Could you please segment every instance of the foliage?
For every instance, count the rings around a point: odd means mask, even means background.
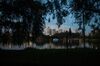
[[[95,17],[95,23],[95,24],[92,25],[99,24],[100,19],[97,17],[94,16],[97,16],[96,15],[100,16],[100,0],[44,0],[46,1],[42,0],[0,0],[0,35],[2,35],[2,29],[6,29],[4,30],[5,34],[6,32],[10,32],[10,28],[12,30],[11,32],[14,38],[19,41],[22,40],[22,41],[26,40],[30,37],[29,34],[31,33],[33,34],[33,38],[35,38],[40,35],[41,35],[44,28],[45,22],[45,20],[48,14],[51,15],[51,14],[53,15],[52,18],[57,20],[57,24],[59,28],[61,24],[62,25],[65,22],[64,17],[66,17],[68,15],[73,13],[75,16],[77,24],[79,24],[79,28],[82,29],[83,23],[84,21],[84,25],[89,24],[91,24],[91,19],[94,18]],[[50,21],[51,19],[48,19],[48,22],[52,22]],[[84,16],[84,17],[81,16],[85,15]],[[22,39],[17,39],[20,38]],[[68,4],[69,3],[71,4]]]
[[[82,29],[82,21],[84,20],[84,24],[87,25],[85,24],[90,24],[91,23],[91,19],[94,18],[96,19],[97,14],[100,15],[100,0],[72,0],[70,4],[71,10],[72,8],[71,12],[74,13],[76,19],[76,23],[80,24],[79,25],[79,28]],[[84,15],[84,19],[83,18],[82,16]],[[95,14],[96,14],[96,15],[95,16]],[[100,20],[100,19],[99,18],[99,20]],[[93,21],[92,20],[92,22],[93,22]],[[94,23],[94,25],[95,25],[95,24]]]

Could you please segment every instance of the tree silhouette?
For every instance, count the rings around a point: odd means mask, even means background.
[[[1,1],[1,5],[0,8],[1,6],[0,13],[1,11],[3,15],[1,17],[0,15],[1,22],[0,20],[1,24],[0,22],[1,30],[3,25],[6,29],[10,30],[9,29],[10,27],[12,28],[14,35],[13,33],[14,37],[15,39],[16,37],[16,41],[21,39],[18,38],[23,38],[20,36],[25,35],[23,36],[29,38],[29,32],[33,32],[31,30],[33,25],[34,28],[37,28],[38,30],[33,29],[33,30],[35,33],[36,34],[42,32],[41,28],[42,29],[42,24],[44,24],[44,22],[42,20],[42,14],[41,16],[37,14],[40,13],[38,12],[43,13],[41,12],[39,12],[43,9],[43,8],[41,4],[42,3],[36,2],[38,1],[34,2],[33,0],[26,1],[28,0],[11,0],[13,1],[9,0],[3,0]],[[40,16],[39,20],[38,17],[38,16]],[[24,21],[19,21],[22,20]],[[17,22],[19,23],[14,23]],[[35,15],[35,19],[34,17]],[[41,27],[39,27],[40,25]],[[20,23],[21,22],[23,23]]]
[[[53,16],[56,16],[58,21],[58,24],[56,25],[60,26],[63,22],[63,16],[66,16],[68,12],[66,10],[62,9],[61,10],[61,5],[65,5],[66,4],[66,0],[62,0],[60,3],[58,0],[51,1],[47,0],[47,3],[43,3],[39,0],[38,1],[34,0],[1,0],[0,3],[0,12],[2,12],[2,15],[0,15],[0,21],[1,19],[0,23],[1,21],[0,25],[2,30],[4,26],[5,28],[5,29],[9,30],[10,28],[12,29],[13,37],[16,41],[20,40],[18,39],[21,38],[23,39],[21,36],[22,36],[26,37],[24,39],[27,38],[29,38],[29,33],[32,32],[34,33],[35,39],[38,35],[42,34],[42,33],[44,26],[45,22],[44,18],[45,18],[47,13],[51,13],[55,15]],[[19,23],[16,23],[17,22]]]
[[[84,42],[84,46],[85,44],[85,28],[86,30],[85,26],[90,23],[92,18],[96,17],[98,15],[93,15],[96,14],[100,15],[100,10],[99,5],[100,7],[100,1],[98,0],[73,0],[70,5],[72,10],[72,13],[74,13],[76,19],[78,24],[79,24],[79,29],[82,29],[83,38]]]
[[[46,0],[45,2],[41,0],[1,0],[0,3],[0,30],[1,34],[3,32],[1,32],[3,28],[4,27],[7,31],[4,32],[10,31],[8,30],[12,29],[13,37],[13,38],[17,39],[15,41],[21,41],[18,38],[22,37],[21,38],[23,43],[24,40],[28,40],[28,42],[30,37],[29,34],[32,33],[33,33],[33,38],[35,38],[40,35],[41,35],[45,24],[45,20],[48,14],[52,14],[53,15],[52,19],[56,19],[57,20],[57,24],[59,28],[61,24],[62,25],[65,22],[64,17],[65,17],[70,13],[75,15],[77,22],[78,25],[79,23],[79,26],[82,30],[83,36],[85,39],[85,25],[90,23],[91,18],[92,18],[96,16],[96,14],[100,15],[100,10],[99,5],[100,7],[100,1],[98,0],[71,0],[73,1],[67,0]],[[70,5],[67,4],[70,3]],[[51,19],[47,20],[50,21],[50,20]],[[70,10],[71,7],[71,12]]]

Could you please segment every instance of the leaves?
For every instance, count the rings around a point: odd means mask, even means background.
[[[62,14],[65,18],[69,13],[67,12],[69,11],[64,10],[63,9]]]
[[[94,21],[91,22],[91,19],[96,18],[98,18],[97,15],[93,15],[95,14],[99,14],[100,13],[99,10],[100,12],[100,7],[99,9],[98,5],[95,4],[100,4],[100,0],[75,0],[71,1],[70,6],[71,8],[71,12],[75,14],[74,15],[76,19],[76,20],[78,23],[77,23],[79,26],[79,30],[80,28],[83,29],[81,26],[83,25],[83,22],[85,26],[88,24],[93,22]],[[98,23],[95,23],[99,21],[97,19],[96,21],[93,25],[96,25]],[[84,17],[83,18],[83,16],[84,16]],[[99,18],[99,20],[100,20],[100,19]],[[79,22],[79,21],[80,21],[81,22]],[[93,27],[94,26],[92,26],[92,27]],[[100,16],[100,15],[99,15],[99,16]]]
[[[67,0],[51,0],[53,1],[49,0],[48,1],[45,5],[46,9],[46,12],[50,13],[54,14],[53,15],[52,19],[55,19],[56,17],[57,21],[57,25],[59,26],[63,24],[64,22],[63,16],[64,17],[65,17],[69,14],[66,7],[66,9],[64,9],[67,5]],[[51,21],[49,20],[48,20],[49,22]],[[64,5],[66,6],[63,6]]]
[[[45,6],[39,2],[31,0],[10,0],[9,1],[9,3],[6,3],[8,0],[2,0],[2,2],[0,4],[1,5],[0,8],[1,6],[0,10],[2,13],[3,17],[0,17],[1,21],[3,21],[3,24],[1,25],[0,26],[5,27],[5,30],[6,28],[8,32],[10,28],[11,30],[12,28],[13,38],[19,41],[19,37],[23,39],[20,40],[24,40],[25,38],[25,36],[28,40],[29,32],[35,32],[35,34],[36,36],[40,34],[42,34],[43,28],[44,28],[44,24],[45,24],[42,16],[44,11],[45,11]],[[0,29],[2,29],[1,27]]]
[[[61,4],[66,5],[67,5],[67,0],[61,0]]]

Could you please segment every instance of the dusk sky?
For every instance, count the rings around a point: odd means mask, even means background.
[[[65,19],[65,23],[63,23],[59,29],[68,30],[69,30],[70,27],[74,33],[78,28],[78,26],[75,22],[75,19],[73,15],[71,14],[70,14],[63,19]],[[48,15],[46,19],[47,19],[46,22],[46,28],[50,27],[52,29],[58,29],[57,24],[56,25],[57,21],[55,18],[53,21],[52,16],[53,15]],[[91,32],[91,28],[88,26],[86,26],[86,35],[87,35]],[[44,0],[41,0],[42,3],[46,3],[48,1]],[[67,4],[69,4],[71,0],[67,0]],[[48,18],[52,18],[50,20],[50,22],[48,22]],[[44,30],[46,30],[45,28]]]
[[[74,33],[78,28],[78,26],[75,22],[74,24],[75,20],[75,19],[72,15],[71,13],[69,16],[68,14],[68,16],[63,19],[65,19],[65,23],[63,23],[59,29],[68,30],[69,30],[70,27]],[[51,16],[48,16],[46,22],[46,28],[49,27],[52,29],[56,29],[57,31],[58,27],[56,23],[57,23],[57,20],[55,19],[53,20],[52,18],[50,21],[49,23],[48,20],[49,17],[51,18],[53,17]],[[86,26],[86,34],[88,34],[91,30],[92,29],[88,26]],[[46,30],[46,29],[45,28],[45,30]]]

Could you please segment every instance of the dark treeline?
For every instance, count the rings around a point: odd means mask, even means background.
[[[14,42],[15,45],[16,41],[19,45],[20,44],[24,41],[29,41],[30,39],[30,34],[34,35],[32,36],[32,40],[33,39],[40,35],[41,34],[42,34],[43,29],[44,21],[42,17],[43,12],[41,11],[45,9],[44,8],[43,6],[40,2],[29,0],[30,1],[25,0],[1,0],[0,3],[0,37],[4,44],[5,43],[10,42]]]
[[[81,29],[83,34],[83,37],[85,37],[85,26],[88,24],[94,28],[99,27],[100,23],[100,1],[98,0],[46,0],[46,2],[41,0],[0,0],[0,40],[1,42],[6,43],[13,42],[15,44],[20,44],[24,42],[29,42],[29,40],[30,40],[34,41],[36,37],[37,37],[43,34],[42,32],[44,28],[45,22],[48,13],[49,14],[53,14],[53,18],[51,19],[57,19],[57,24],[59,28],[65,21],[63,17],[65,17],[70,14],[72,14],[74,15],[76,19],[76,23],[79,25],[79,29]],[[91,22],[91,19],[94,18],[94,21]],[[49,18],[48,23],[50,20]]]

